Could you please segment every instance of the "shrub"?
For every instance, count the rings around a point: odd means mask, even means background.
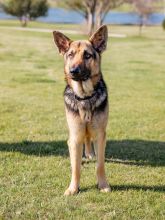
[[[165,18],[162,23],[162,26],[165,31]]]
[[[28,21],[32,19],[35,19],[40,16],[45,16],[47,12],[48,8],[48,5],[47,0],[5,0],[7,1],[3,1],[2,6],[5,12],[14,16],[17,16],[21,22],[22,24],[22,26],[26,26]]]

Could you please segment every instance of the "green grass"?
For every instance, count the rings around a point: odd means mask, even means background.
[[[67,30],[67,29],[71,30],[69,29],[75,30],[73,29],[80,30],[78,26],[79,25],[73,24],[60,24],[56,23],[58,24],[52,23],[45,23],[33,21],[34,22],[28,22],[28,27],[31,28],[40,28],[53,29],[57,28],[55,29],[62,29]],[[0,20],[0,26],[15,27],[21,27],[21,24],[19,20]]]
[[[164,69],[165,53],[165,36],[160,27],[150,27],[146,28],[142,37],[136,36],[136,27],[126,27],[114,26],[109,28],[116,33],[128,33],[128,37],[123,39],[114,38],[109,40],[108,50],[104,53],[102,61],[102,68],[109,91],[110,105],[110,115],[107,130],[106,168],[108,180],[113,190],[110,194],[102,194],[96,189],[95,166],[95,161],[84,161],[82,166],[81,187],[81,194],[66,199],[63,194],[70,181],[70,164],[66,142],[68,135],[68,131],[65,118],[63,99],[62,93],[65,86],[63,71],[63,61],[53,44],[52,35],[48,33],[26,32],[1,28],[0,41],[0,219],[136,219],[165,219],[165,112],[165,73]],[[82,36],[70,35],[74,40]]]

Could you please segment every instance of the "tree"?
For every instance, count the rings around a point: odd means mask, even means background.
[[[132,4],[139,15],[140,16],[139,31],[139,35],[141,35],[142,31],[142,27],[146,25],[147,23],[148,18],[150,14],[151,14],[158,9],[155,5],[159,0],[128,0],[127,2]]]
[[[95,25],[97,29],[100,25],[102,25],[103,22],[108,12],[113,9],[118,7],[125,2],[123,1],[125,0],[98,0],[96,4],[95,21],[96,19],[95,23],[96,21]]]
[[[61,1],[59,0],[58,3],[59,6],[68,8],[74,10],[75,10],[82,14],[86,21],[87,27],[87,32],[89,35],[102,24],[108,12],[112,9],[117,7],[123,3],[124,3],[125,0],[65,0]]]
[[[94,28],[94,17],[96,4],[97,0],[62,0],[64,1],[57,0],[57,5],[61,7],[77,11],[79,13],[85,18],[87,26],[87,33],[90,34]]]
[[[48,5],[47,0],[7,0],[2,2],[2,6],[5,12],[14,16],[17,16],[21,22],[22,26],[26,26],[28,21],[34,19],[35,19],[40,16],[45,16],[47,12],[48,8]]]
[[[139,14],[140,16],[139,34],[141,35],[142,29],[143,26],[146,25],[149,15],[154,12],[154,9],[152,5],[153,4],[153,0],[134,0],[134,4],[135,8]]]
[[[162,23],[162,26],[165,31],[165,18]]]

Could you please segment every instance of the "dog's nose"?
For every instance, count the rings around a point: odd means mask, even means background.
[[[81,70],[79,66],[74,67],[70,68],[70,73],[73,75],[81,72]]]

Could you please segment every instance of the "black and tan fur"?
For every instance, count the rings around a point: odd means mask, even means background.
[[[108,119],[108,98],[107,89],[101,71],[101,54],[106,48],[108,36],[107,27],[102,25],[90,38],[89,40],[73,41],[61,33],[56,31],[53,32],[55,42],[60,52],[64,58],[64,71],[67,84],[64,93],[64,98],[67,121],[69,129],[69,138],[68,143],[70,155],[72,171],[71,183],[65,193],[65,195],[72,195],[78,192],[80,180],[80,171],[83,147],[85,143],[85,151],[86,157],[92,158],[92,153],[91,142],[93,142],[97,159],[97,181],[99,189],[104,192],[109,192],[110,188],[106,180],[104,165],[104,159],[106,140],[106,127]]]

